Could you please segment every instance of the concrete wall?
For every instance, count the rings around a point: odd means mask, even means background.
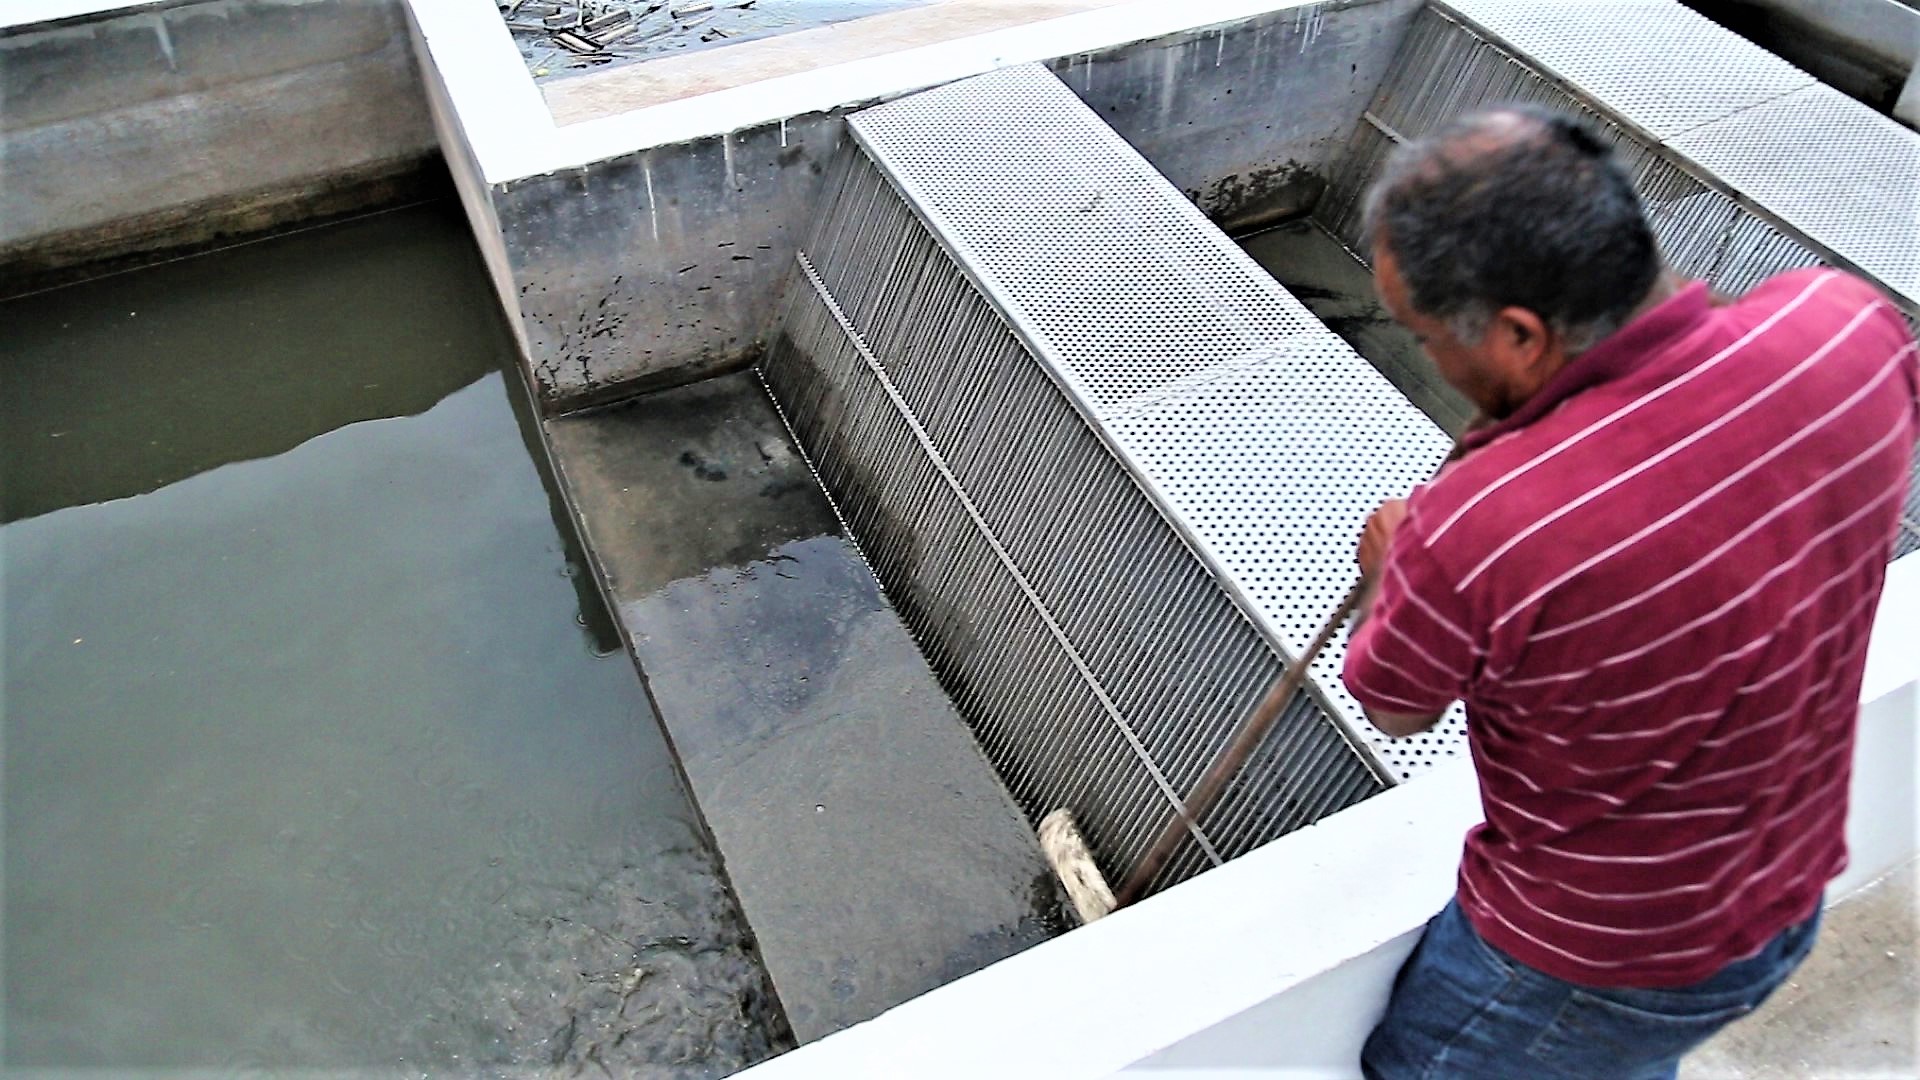
[[[519,316],[518,291],[508,258],[492,187],[483,179],[476,152],[458,118],[444,74],[427,53],[423,39],[410,9],[407,13],[412,51],[424,93],[432,129],[468,219],[499,300],[523,358],[529,354],[524,322]],[[528,378],[530,389],[536,385]]]
[[[1234,232],[1310,211],[1323,188],[1327,175],[1384,76],[1419,4],[1418,0],[1387,0],[1361,8],[1325,5],[1261,16],[1230,27],[1201,30],[1050,62],[1049,67],[1221,227]]]
[[[414,186],[436,150],[399,0],[174,0],[89,14],[68,9],[58,21],[23,23],[0,29],[0,295],[84,262],[173,247],[188,247],[387,200]]]
[[[1687,4],[1829,84],[1914,126],[1920,126],[1920,112],[1901,108],[1902,89],[1920,87],[1920,7],[1901,0],[1684,0]]]
[[[496,205],[517,291],[529,362],[545,408],[556,413],[745,366],[758,356],[780,293],[819,201],[820,176],[844,137],[845,123],[835,115],[815,114],[777,124],[646,150],[497,187]]]
[[[1015,62],[1042,60],[1215,218],[1234,228],[1307,207],[1391,59],[1418,0],[1198,0],[1183,7],[1151,0],[901,52],[642,109],[620,117],[555,127],[523,71],[483,0],[411,0],[427,56],[442,74],[458,132],[475,154],[471,174],[491,191],[484,210],[472,199],[477,230],[494,214],[504,246],[496,272],[510,278],[509,317],[519,321],[544,408],[557,413],[752,363],[773,323],[774,304],[812,219],[824,165],[839,148],[845,110]]]

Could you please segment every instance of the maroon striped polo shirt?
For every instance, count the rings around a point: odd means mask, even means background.
[[[1866,645],[1889,557],[1920,413],[1920,366],[1903,320],[1871,286],[1837,271],[1789,272],[1718,308],[1696,282],[1571,363],[1512,418],[1473,437],[1467,454],[1409,497],[1409,515],[1392,542],[1373,612],[1350,646],[1343,679],[1368,709],[1425,715],[1463,699],[1486,819],[1466,839],[1457,897],[1478,932],[1517,959],[1567,981],[1600,986],[1678,986],[1704,979],[1808,914],[1847,859],[1843,835],[1854,730]]]

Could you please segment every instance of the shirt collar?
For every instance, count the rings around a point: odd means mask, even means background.
[[[1590,388],[1628,376],[1648,363],[1664,344],[1690,333],[1710,312],[1711,304],[1706,283],[1697,280],[1682,287],[1677,293],[1570,361],[1514,413],[1502,421],[1469,431],[1461,439],[1461,451],[1477,449],[1495,439],[1533,423],[1566,400]]]

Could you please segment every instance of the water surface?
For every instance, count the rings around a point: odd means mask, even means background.
[[[785,1036],[748,939],[630,661],[590,627],[606,624],[575,574],[502,369],[510,353],[477,259],[454,210],[427,206],[0,304],[5,526],[0,526],[0,629],[4,629],[4,1063],[126,1070],[241,1066],[447,1073],[561,1064],[563,1072],[722,1074],[770,1052]]]

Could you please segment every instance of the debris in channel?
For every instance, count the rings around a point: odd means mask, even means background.
[[[928,0],[845,0],[820,6],[791,0],[783,4],[749,0],[496,0],[497,8],[534,76],[538,78],[802,29],[922,4]]]

